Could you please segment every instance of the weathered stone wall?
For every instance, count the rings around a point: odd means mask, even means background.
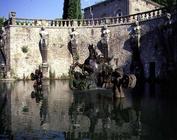
[[[39,33],[42,26],[22,25],[9,25],[6,29],[9,37],[6,46],[8,62],[10,73],[10,78],[26,79],[30,78],[30,74],[35,71],[42,62],[41,55],[39,49],[39,44],[40,38]],[[68,71],[71,64],[72,64],[73,60],[68,48],[68,44],[70,40],[71,26],[61,26],[46,26],[46,30],[49,34],[48,57],[49,71],[50,75],[54,78],[60,78],[64,76],[68,75]],[[150,76],[149,75],[149,66],[150,62],[155,62],[155,71],[156,76],[159,76],[161,72],[162,66],[165,60],[163,52],[164,50],[157,47],[159,41],[159,37],[158,28],[162,25],[166,24],[168,18],[162,17],[146,20],[140,22],[141,30],[141,45],[140,50],[141,60],[144,67],[146,77]],[[130,68],[132,55],[132,52],[130,44],[130,31],[136,26],[132,23],[126,23],[122,24],[111,24],[107,26],[110,31],[110,37],[109,41],[110,53],[112,53],[114,57],[112,61],[113,67],[123,67],[126,72],[130,72]],[[79,33],[78,38],[78,50],[80,59],[79,60],[80,63],[83,63],[88,56],[88,45],[91,44],[97,45],[101,39],[101,30],[103,26],[99,25],[100,26],[76,26],[76,31]],[[23,52],[23,48],[27,48],[27,52]]]
[[[153,4],[150,2],[143,0],[130,0],[129,5],[130,3],[129,8],[129,14],[136,14],[137,13],[149,11],[154,9],[159,8],[158,4]]]
[[[143,0],[106,0],[108,1],[101,2],[92,6],[91,7],[92,10],[91,10],[93,14],[93,18],[98,18],[111,17],[122,16],[134,14],[142,12],[144,12],[156,9],[161,7],[161,6],[154,2]],[[91,13],[90,12],[90,7],[84,9],[84,18],[87,19],[91,19],[92,17]]]
[[[127,0],[118,1],[116,0],[111,0],[113,1],[108,1],[100,3],[97,4],[92,7],[93,19],[94,18],[108,17],[121,16],[118,14],[124,15],[128,15],[127,6]],[[90,13],[90,8],[86,8],[85,10],[84,8],[84,17],[85,19],[89,19],[92,18],[91,14]]]
[[[34,71],[38,66],[42,64],[42,60],[41,55],[39,49],[39,42],[40,38],[39,34],[40,28],[38,27],[32,27],[12,26],[8,29],[10,33],[10,70],[12,78],[29,78],[31,72],[35,72]],[[68,43],[70,38],[69,36],[70,32],[70,28],[46,28],[46,30],[49,34],[48,58],[49,70],[51,73],[55,75],[55,78],[59,78],[63,75],[68,75],[68,71],[69,67],[72,62],[72,57],[68,49]],[[89,43],[89,39],[95,42],[100,39],[100,29],[94,29],[94,34],[91,38],[91,28],[81,28],[76,30],[79,32],[78,50],[80,55],[80,59],[82,63],[84,60],[88,55],[88,51],[87,47]],[[22,51],[22,47],[26,47],[28,51],[26,53]]]
[[[39,42],[40,38],[39,34],[40,28],[38,27],[12,26],[9,28],[10,32],[10,70],[12,78],[17,78],[21,79],[30,77],[31,72],[38,68],[38,66],[42,64],[42,61],[39,49]],[[70,38],[69,33],[70,35],[71,29],[69,28],[46,28],[46,30],[49,34],[48,58],[49,69],[50,73],[55,75],[55,78],[59,78],[63,75],[68,75],[69,68],[72,63],[72,57],[68,49],[68,45]],[[124,43],[127,39],[129,37],[129,33],[127,29],[129,25],[123,26],[109,27],[111,32],[110,37],[110,47],[116,62],[118,58],[118,66],[123,66],[130,63],[131,53],[124,49],[125,46]],[[85,27],[75,28],[79,34],[78,37],[78,45],[79,59],[80,57],[79,63],[83,63],[88,56],[88,45],[93,43],[95,47],[101,39],[101,27],[96,28],[92,27],[87,28]],[[26,53],[21,50],[25,46],[28,50]]]

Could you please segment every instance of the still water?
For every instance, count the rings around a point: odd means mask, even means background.
[[[6,140],[10,139],[25,140],[44,140],[52,139],[57,140],[132,140],[177,140],[177,99],[170,97],[166,98],[167,94],[163,94],[158,85],[152,85],[146,84],[143,86],[137,87],[134,89],[125,91],[126,96],[124,99],[112,100],[110,91],[91,91],[87,92],[71,91],[69,88],[68,81],[48,81],[42,94],[37,95],[31,94],[33,91],[33,81],[22,82],[24,81],[20,81],[16,82],[0,82],[0,139]]]

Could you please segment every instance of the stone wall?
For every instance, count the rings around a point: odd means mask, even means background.
[[[145,0],[106,0],[108,1],[101,2],[92,6],[91,5],[91,10],[90,12],[90,7],[85,8],[84,11],[84,18],[86,19],[90,19],[92,18],[91,11],[93,14],[93,18],[100,18],[111,17],[122,16],[134,14],[142,12],[144,12],[156,9],[161,7],[160,5],[154,2],[149,1]]]
[[[25,78],[26,79],[30,78],[30,74],[42,64],[42,60],[39,49],[39,42],[40,38],[39,34],[40,28],[38,27],[12,26],[8,29],[10,32],[10,69],[11,77],[14,78],[21,79]],[[48,58],[49,70],[50,73],[55,75],[55,78],[59,78],[63,75],[68,75],[69,68],[72,63],[72,57],[68,49],[68,44],[70,39],[69,35],[72,29],[68,28],[46,28],[46,30],[49,34]],[[110,47],[115,59],[114,61],[118,61],[118,66],[124,66],[130,63],[131,53],[125,49],[124,50],[126,40],[129,38],[129,31],[126,29],[131,25],[119,26],[115,27],[111,26],[109,28],[111,32],[110,37]],[[79,34],[78,37],[78,45],[79,59],[80,57],[79,63],[83,63],[88,56],[88,45],[93,43],[95,47],[101,39],[101,27],[97,28],[94,27],[92,28],[81,27],[76,29]],[[23,53],[23,47],[26,47],[28,51]]]
[[[110,17],[118,16],[123,15],[128,15],[127,6],[127,0],[117,1],[118,0],[114,0],[110,1],[107,1],[98,3],[91,7],[93,15],[93,18]],[[90,13],[90,7],[85,9],[84,10],[84,18],[87,19],[91,19],[92,17],[92,15]]]
[[[130,3],[129,8],[129,14],[134,14],[142,12],[144,12],[159,8],[160,6],[159,5],[154,3],[153,5],[151,2],[150,2],[143,0],[130,0],[129,5]]]
[[[25,24],[20,24],[10,25],[6,26],[7,35],[8,37],[6,46],[8,63],[8,70],[10,73],[10,78],[25,79],[30,78],[30,74],[36,70],[42,63],[41,55],[39,49],[39,44],[40,38],[39,33],[43,25],[36,25],[31,23]],[[162,67],[162,63],[164,63],[163,49],[157,49],[156,47],[159,41],[159,35],[158,30],[160,26],[165,25],[167,21],[162,8],[162,10],[153,11],[148,13],[143,13],[140,15],[142,18],[140,22],[141,30],[141,45],[140,50],[141,60],[143,64],[145,72],[145,76],[148,77],[149,75],[149,62],[155,62],[155,66],[156,76],[160,75]],[[68,44],[70,40],[70,35],[72,26],[66,26],[66,23],[71,21],[65,21],[64,26],[50,26],[49,23],[55,22],[47,21],[46,31],[49,33],[48,60],[49,68],[49,73],[55,78],[60,78],[63,76],[67,76],[69,68],[73,61],[73,60],[68,48]],[[114,23],[115,18],[110,18],[108,24],[108,28],[110,31],[110,38],[109,42],[110,50],[114,57],[112,61],[115,67],[123,67],[126,72],[129,74],[132,55],[132,52],[130,44],[130,33],[135,25],[133,20],[135,20],[137,15],[133,15],[135,16],[126,17],[127,21],[123,22],[126,18],[122,17],[123,21],[116,24]],[[79,62],[83,63],[88,56],[88,45],[91,44],[97,45],[101,39],[101,30],[104,24],[100,24],[93,26],[90,24],[86,26],[79,24],[76,26],[76,30],[79,34],[78,37],[78,42]],[[176,21],[176,14],[172,18]],[[23,48],[26,48],[27,52],[23,52]]]

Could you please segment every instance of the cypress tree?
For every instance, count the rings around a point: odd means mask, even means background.
[[[69,4],[69,0],[64,0],[63,13],[63,19],[67,19],[68,17],[68,10]]]
[[[80,0],[65,0],[64,2],[63,15],[63,19],[80,19],[82,17],[81,10],[81,5]]]
[[[2,17],[0,17],[0,27],[2,27],[4,23],[4,21]]]

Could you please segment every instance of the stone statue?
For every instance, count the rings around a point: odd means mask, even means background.
[[[166,16],[167,18],[167,24],[172,24],[172,20],[170,12],[169,14],[168,12]]]
[[[1,64],[2,65],[6,65],[6,61],[5,48],[5,47],[6,33],[4,27],[2,27],[0,31],[0,51],[3,61]]]
[[[107,44],[109,40],[110,35],[110,31],[107,27],[107,25],[104,25],[101,31],[102,35],[101,34],[102,39],[102,43],[103,43]]]
[[[141,32],[141,28],[139,24],[139,21],[136,21],[135,24],[135,26],[133,30],[134,30],[134,39],[136,40],[136,44],[139,49],[140,47],[140,42]]]
[[[71,29],[70,38],[70,48],[73,59],[73,63],[77,62],[77,61],[79,58],[77,47],[78,42],[77,41],[77,37],[79,33],[77,32],[75,28],[73,28]]]
[[[42,27],[40,33],[39,33],[41,38],[39,44],[39,46],[42,58],[42,63],[47,63],[47,51],[48,43],[49,35],[47,31],[46,32],[44,27]]]
[[[101,47],[104,58],[108,58],[109,54],[108,53],[110,52],[109,43],[110,31],[107,27],[107,25],[103,26],[103,27],[101,31],[101,38],[102,36],[101,43]]]
[[[112,88],[113,90],[113,97],[117,98],[121,98],[125,96],[123,90],[123,88],[134,88],[136,84],[136,76],[132,74],[124,74],[123,70],[124,69],[120,68],[113,70],[112,66],[109,63],[105,62],[105,59],[100,57],[97,53],[92,43],[88,47],[89,52],[89,56],[82,65],[78,62],[77,61],[74,65],[72,64],[69,71],[70,75],[70,80],[69,85],[71,89],[87,90],[88,89],[95,89],[98,87],[106,89],[108,89]],[[76,67],[80,68],[80,72],[79,69],[75,69]]]
[[[141,26],[139,25],[139,21],[136,21],[134,26],[130,34],[131,38],[131,42],[132,56],[132,64],[131,62],[130,69],[131,73],[135,74],[138,79],[139,79],[143,78],[143,74],[144,72],[143,67],[140,56],[140,49],[139,51],[141,44],[140,45],[141,31]]]

